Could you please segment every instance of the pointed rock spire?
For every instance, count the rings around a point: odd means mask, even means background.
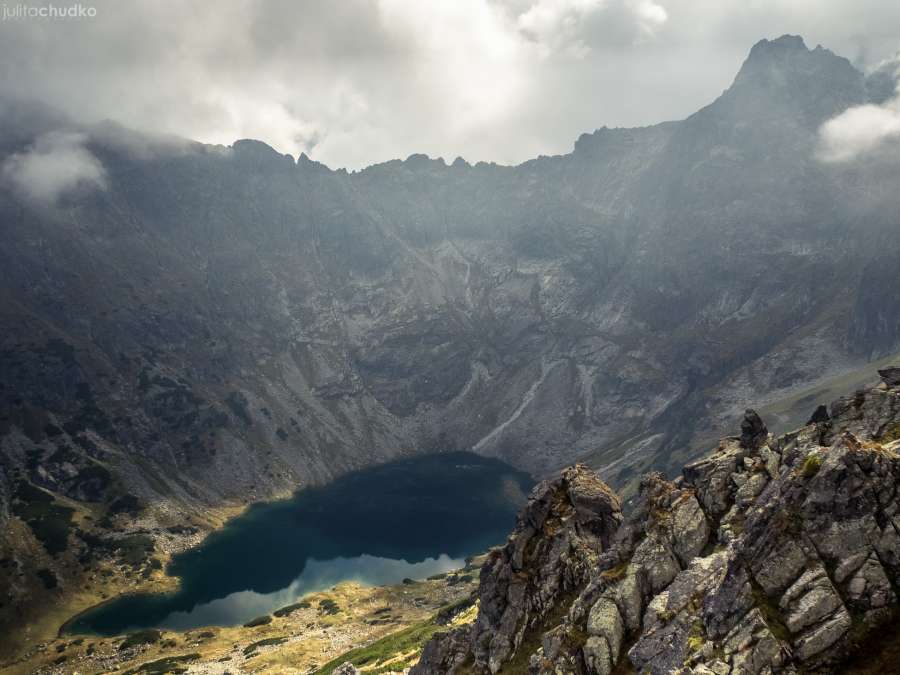
[[[751,409],[746,409],[741,425],[740,445],[742,448],[754,450],[759,448],[768,439],[768,430],[764,422],[755,410]]]

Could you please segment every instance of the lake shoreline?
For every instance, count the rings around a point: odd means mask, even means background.
[[[117,635],[144,629],[189,630],[196,628],[237,626],[315,592],[350,580],[374,587],[398,583],[404,578],[426,578],[461,565],[463,559],[502,542],[533,483],[531,477],[496,459],[465,452],[454,452],[406,458],[348,474],[326,485],[300,489],[290,497],[250,504],[209,533],[196,545],[173,555],[164,571],[176,585],[162,593],[137,588],[82,609],[59,625],[58,636]]]

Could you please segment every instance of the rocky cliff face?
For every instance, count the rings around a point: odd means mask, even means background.
[[[897,302],[872,296],[896,259],[895,209],[873,198],[884,178],[824,165],[815,159],[817,126],[838,111],[871,98],[866,78],[842,58],[790,36],[757,44],[728,91],[687,120],[640,129],[604,129],[580,137],[571,155],[540,158],[514,168],[412,157],[347,175],[301,157],[298,163],[253,140],[224,149],[143,137],[107,124],[78,131],[105,172],[105,189],[77,188],[51,206],[26,198],[6,180],[0,185],[2,342],[0,346],[0,430],[7,466],[42,465],[47,475],[27,474],[43,486],[78,498],[81,471],[102,464],[144,500],[218,501],[271,493],[403,453],[456,447],[496,455],[540,475],[586,456],[617,484],[635,480],[640,468],[674,469],[686,458],[673,456],[760,394],[788,389],[896,349],[900,338]],[[68,123],[61,117],[5,104],[0,159],[27,154],[37,140]],[[64,446],[75,474],[58,481],[62,463],[50,457]]]
[[[753,411],[747,411],[740,436],[724,438],[711,456],[686,466],[674,482],[652,473],[643,477],[637,509],[623,520],[610,490],[585,466],[567,469],[560,478],[538,485],[509,542],[481,572],[479,615],[475,625],[433,638],[412,674],[466,673],[605,674],[634,670],[655,675],[675,673],[691,674],[833,672],[862,645],[878,648],[878,635],[900,610],[900,494],[900,367],[882,371],[884,385],[834,402],[829,412],[820,408],[804,428],[775,438]],[[585,523],[595,523],[594,536],[581,535]]]

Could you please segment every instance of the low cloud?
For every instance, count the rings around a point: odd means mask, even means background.
[[[586,58],[597,45],[617,44],[621,46],[634,45],[652,37],[667,21],[668,13],[661,5],[651,0],[539,0],[517,16],[516,23],[523,36],[537,44],[541,55],[545,58],[556,52],[580,59]]]
[[[871,103],[847,109],[822,125],[820,132],[819,159],[831,163],[843,163],[897,149],[894,145],[900,141],[900,54],[875,66],[867,77],[867,87]]]
[[[850,108],[824,124],[820,131],[820,156],[824,161],[834,163],[848,162],[879,152],[900,142],[900,94],[882,105],[871,104]]]
[[[858,0],[854,4],[813,0],[439,0],[268,0],[264,2],[189,0],[92,0],[98,16],[84,21],[0,21],[0,110],[4,99],[40,100],[62,109],[95,139],[91,125],[112,118],[128,127],[230,146],[238,138],[257,138],[294,155],[304,152],[331,166],[354,168],[418,152],[436,156],[517,163],[540,154],[566,153],[580,134],[602,126],[637,126],[683,117],[714,99],[730,83],[751,46],[760,39],[790,33],[803,35],[811,46],[819,43],[864,65],[889,57],[897,48],[900,1]],[[877,104],[892,96],[890,86]]]
[[[30,148],[23,152],[11,155],[3,163],[0,174],[19,194],[30,200],[46,205],[55,205],[62,196],[77,189],[104,189],[106,185],[106,173],[100,161],[85,147],[86,135],[77,132],[53,131],[40,136]]]

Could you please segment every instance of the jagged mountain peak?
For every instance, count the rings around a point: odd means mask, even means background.
[[[852,67],[849,61],[820,46],[810,50],[801,36],[787,34],[773,40],[762,39],[752,47],[736,78],[738,80],[756,72],[771,72],[775,67],[786,71],[807,71],[812,68],[840,68],[848,66]]]
[[[850,61],[820,46],[809,49],[801,36],[784,35],[774,40],[763,39],[753,46],[730,87],[717,102],[729,107],[748,110],[763,116],[772,113],[781,120],[784,111],[791,111],[805,121],[817,124],[849,106],[866,100],[865,77]]]
[[[764,58],[773,54],[806,53],[811,51],[807,46],[803,37],[798,35],[785,34],[777,38],[771,39],[764,38],[758,41],[752,48],[748,58]]]

